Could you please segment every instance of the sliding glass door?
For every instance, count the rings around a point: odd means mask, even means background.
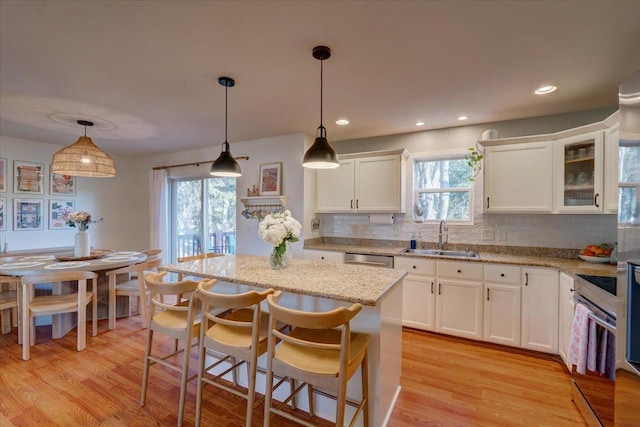
[[[226,253],[236,253],[236,178],[196,178],[194,179],[178,179],[172,180],[172,256],[173,260],[181,257],[211,252]]]

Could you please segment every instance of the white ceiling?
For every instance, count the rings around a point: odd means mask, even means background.
[[[618,85],[640,67],[640,1],[629,1],[109,1],[0,1],[0,134],[67,146],[83,133],[76,119],[90,119],[98,124],[87,134],[107,152],[137,156],[222,144],[224,137],[224,88],[216,83],[219,76],[236,78],[236,86],[229,89],[229,143],[299,132],[314,133],[319,123],[320,63],[311,56],[312,47],[323,43],[332,49],[332,57],[324,63],[324,120],[330,141],[456,126],[458,115],[468,114],[470,124],[616,106]],[[558,92],[544,96],[532,95],[535,88],[548,82],[559,86]],[[348,126],[338,127],[334,121],[344,116],[352,122]],[[416,128],[416,120],[425,120],[427,126]]]

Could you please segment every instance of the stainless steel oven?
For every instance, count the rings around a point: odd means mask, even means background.
[[[615,391],[615,355],[616,325],[616,278],[607,277],[579,275],[575,283],[575,297],[576,304],[582,304],[588,309],[589,341],[593,341],[589,347],[588,366],[584,374],[578,373],[576,366],[572,367],[571,377],[572,385],[572,399],[580,411],[587,425],[597,427],[603,426],[608,427],[614,425]]]

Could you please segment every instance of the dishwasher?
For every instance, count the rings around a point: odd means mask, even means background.
[[[394,268],[394,256],[378,255],[367,254],[351,253],[345,253],[344,262],[345,264],[358,265],[378,267],[387,268]]]

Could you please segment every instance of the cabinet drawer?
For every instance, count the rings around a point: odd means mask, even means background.
[[[488,283],[509,284],[520,285],[520,267],[518,266],[498,264],[486,264],[484,267],[484,281]]]
[[[395,257],[394,262],[394,267],[399,270],[406,270],[410,274],[433,276],[435,275],[435,261],[430,259],[423,259],[415,257]]]
[[[483,263],[469,262],[441,261],[437,261],[436,265],[437,275],[438,278],[449,278],[478,281],[482,281],[483,277]]]

